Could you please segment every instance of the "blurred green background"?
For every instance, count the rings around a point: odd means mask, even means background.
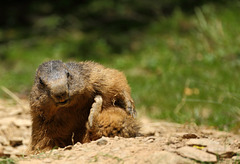
[[[84,0],[80,1],[68,0],[49,1],[43,0],[32,1],[28,0],[19,1],[15,0],[1,2],[0,9],[0,86],[4,86],[22,98],[27,98],[33,82],[35,71],[39,64],[50,59],[60,59],[64,61],[79,61],[90,60],[98,62],[108,67],[119,69],[125,73],[132,89],[132,95],[135,101],[137,109],[141,115],[146,115],[152,118],[161,119],[182,123],[194,123],[201,125],[213,126],[221,130],[230,130],[238,132],[240,124],[240,90],[239,86],[240,82],[239,70],[240,66],[240,1],[236,0],[229,1],[213,0],[140,0],[121,0],[117,1],[111,0]],[[9,98],[9,96],[0,89],[0,98]]]

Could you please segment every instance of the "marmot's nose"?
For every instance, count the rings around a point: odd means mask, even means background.
[[[65,92],[59,92],[54,94],[53,96],[56,102],[57,102],[61,103],[66,101],[67,99],[68,101],[68,94],[65,90]]]
[[[58,103],[62,103],[67,102],[67,101],[69,98],[68,88],[66,84],[54,84],[56,85],[52,85],[51,88],[51,95],[55,102]]]

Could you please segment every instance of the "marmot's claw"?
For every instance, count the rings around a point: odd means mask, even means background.
[[[128,106],[127,111],[133,118],[136,118],[137,117],[137,113],[136,113],[135,109],[131,108],[133,107],[129,107]]]
[[[101,104],[102,102],[103,101],[101,96],[99,95],[97,95],[94,99],[96,103],[97,103]]]

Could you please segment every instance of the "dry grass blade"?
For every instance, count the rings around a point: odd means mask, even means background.
[[[20,98],[17,97],[19,96],[17,96],[12,92],[10,90],[3,86],[1,86],[1,89],[15,101],[17,102],[24,111],[27,111],[28,110],[25,106],[23,102],[22,102]]]

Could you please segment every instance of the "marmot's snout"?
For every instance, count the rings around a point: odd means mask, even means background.
[[[69,100],[69,89],[67,83],[67,81],[63,80],[52,84],[50,88],[51,88],[50,91],[51,96],[57,105],[65,105]]]
[[[56,94],[52,94],[52,96],[57,105],[64,105],[68,102],[69,98],[68,92],[59,92]]]

